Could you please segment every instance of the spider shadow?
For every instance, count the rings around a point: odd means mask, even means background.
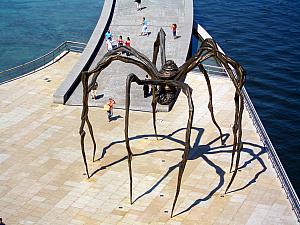
[[[247,142],[243,142],[243,143],[256,148],[260,148],[260,150],[258,153],[254,153],[253,149],[251,148],[243,148],[241,151],[245,153],[248,153],[252,158],[246,161],[242,165],[238,167],[238,171],[241,171],[241,169],[246,168],[248,164],[249,166],[255,159],[259,162],[262,167],[262,169],[255,174],[253,178],[249,181],[244,186],[228,192],[226,194],[236,192],[244,189],[255,183],[259,176],[266,171],[267,168],[264,162],[260,157],[263,154],[267,153],[266,147],[255,144]],[[209,200],[222,186],[224,183],[224,176],[225,172],[219,167],[214,164],[216,169],[216,173],[220,176],[220,178],[219,182],[215,188],[209,192],[207,196],[200,198],[196,200],[188,207],[174,216],[176,216],[180,215],[189,211],[194,207],[201,203],[201,202]],[[211,152],[207,152],[208,155],[212,154],[225,153],[230,153],[231,155],[231,150],[219,150],[217,151]],[[209,165],[213,166],[211,161],[205,156],[201,156]],[[214,149],[218,149],[218,146],[217,148]],[[232,145],[229,146],[232,147]],[[220,196],[223,197],[223,195]]]
[[[217,185],[204,197],[196,200],[188,207],[174,216],[182,214],[189,211],[194,207],[201,203],[210,199],[224,184],[224,178],[225,172],[222,168],[211,161],[207,156],[217,154],[226,153],[231,154],[232,150],[227,150],[223,148],[233,147],[231,145],[222,145],[214,147],[210,146],[222,138],[224,142],[225,143],[229,136],[229,134],[224,134],[221,138],[220,136],[214,139],[208,143],[204,145],[199,145],[204,129],[200,128],[193,127],[192,129],[197,131],[197,135],[194,143],[190,150],[188,161],[197,159],[202,158],[210,167],[214,168],[215,172],[219,177],[219,181]],[[246,188],[255,183],[258,178],[262,173],[266,171],[266,167],[263,160],[259,156],[267,152],[266,151],[265,147],[247,142],[243,142],[244,144],[255,147],[260,149],[259,153],[255,153],[252,148],[243,148],[242,152],[249,154],[252,158],[244,162],[243,165],[239,166],[238,170],[245,168],[249,165],[255,160],[256,160],[261,164],[262,168],[259,172],[255,174],[253,178],[246,184],[242,187],[228,192],[229,193],[235,192]],[[184,151],[185,141],[179,140],[173,137],[177,133],[181,131],[186,130],[186,128],[181,128],[168,135],[156,135],[162,140],[167,139],[173,141],[182,145],[182,148],[162,149],[151,149],[142,153],[134,154],[134,156],[140,156],[160,152]],[[168,169],[165,173],[155,184],[142,194],[137,197],[133,202],[133,203],[145,196],[149,194],[159,186],[175,169],[179,167],[180,162],[176,164],[168,168]],[[127,159],[127,156],[125,156],[120,159],[109,164],[101,167],[93,172],[91,176],[102,170],[121,162]],[[103,148],[102,155],[98,160],[102,159],[110,148],[114,145],[126,142],[123,140],[118,140],[120,141],[111,142],[110,144]],[[143,139],[154,138],[156,137],[153,133],[148,135],[138,135],[134,137],[129,138],[130,141],[134,140]]]
[[[221,139],[225,144],[229,136],[229,134],[224,134],[221,138],[220,136],[216,138],[210,142],[206,145],[199,145],[201,138],[202,135],[204,131],[202,128],[198,128],[194,127],[192,129],[197,131],[198,132],[193,146],[191,147],[188,158],[188,161],[194,160],[198,159],[199,158],[203,158],[207,163],[209,165],[214,168],[216,172],[219,176],[221,181],[215,189],[208,194],[209,198],[205,199],[207,200],[219,189],[223,186],[224,182],[224,176],[225,172],[218,166],[208,159],[204,154],[216,148],[211,148],[210,145],[216,142]],[[135,202],[146,195],[151,193],[169,174],[177,168],[178,168],[181,162],[178,163],[168,168],[167,172],[149,189],[141,195],[136,198],[133,202],[134,203]],[[166,137],[168,139],[176,133],[182,130],[185,130],[185,128],[182,128],[178,130],[171,134]],[[184,146],[185,142],[179,142]],[[181,151],[184,151],[184,148],[182,148]],[[221,147],[223,146],[219,146],[217,148]]]
[[[220,136],[216,138],[212,141],[205,145],[198,147],[202,135],[205,129],[193,127],[192,129],[197,131],[198,133],[193,146],[191,148],[189,155],[188,160],[193,160],[197,159],[207,152],[212,148],[208,146],[221,139],[224,144],[230,135],[225,133],[221,138]],[[184,151],[185,141],[180,140],[173,137],[176,133],[187,130],[185,128],[181,128],[168,135],[156,135],[161,140],[167,139],[171,141],[175,142],[183,146],[182,148],[162,149],[151,149],[144,152],[143,153],[133,154],[133,156],[140,156],[160,152]],[[138,197],[132,202],[135,202],[142,197],[150,193],[173,171],[179,166],[180,162],[170,167],[169,167],[168,171],[148,190],[144,193]],[[120,141],[115,141],[104,147],[101,155],[96,161],[101,160],[107,153],[108,149],[117,144],[125,143],[125,140],[118,140]],[[125,156],[120,159],[109,164],[101,167],[93,172],[91,175],[92,176],[98,172],[107,168],[123,161],[127,159],[127,156]],[[138,135],[134,137],[129,138],[129,142],[130,141],[141,139],[155,138],[156,137],[153,133],[148,135]],[[216,167],[217,174],[222,174],[220,167]],[[211,161],[210,165],[215,166]]]
[[[167,152],[178,151],[183,151],[183,148],[174,148],[172,149],[151,149],[144,152],[143,153],[133,154],[133,156],[140,156],[154,153],[159,152]],[[107,153],[108,149],[109,149],[115,145],[125,143],[125,140],[120,140],[112,142],[103,148],[101,156],[97,159],[94,161],[100,161]],[[98,172],[112,166],[121,162],[127,159],[128,157],[127,155],[117,160],[104,166],[102,166],[94,171],[90,176],[91,177],[97,173]],[[147,135],[138,135],[134,137],[129,138],[129,141],[137,140],[142,139],[156,138],[156,135],[154,134],[151,134]],[[157,135],[158,138],[161,138],[161,140],[165,139],[165,138],[178,143],[184,145],[185,142],[169,136],[163,135]]]

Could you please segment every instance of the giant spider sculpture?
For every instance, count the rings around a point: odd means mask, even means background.
[[[236,62],[218,50],[216,43],[211,39],[207,39],[203,41],[198,51],[179,68],[172,60],[166,60],[165,49],[165,32],[161,28],[155,41],[152,62],[144,55],[131,47],[121,46],[105,54],[94,69],[82,72],[81,77],[83,89],[83,106],[82,110],[80,131],[81,139],[81,148],[87,176],[90,177],[85,153],[84,140],[86,133],[84,127],[86,122],[93,142],[93,160],[95,162],[96,144],[91,123],[88,116],[88,102],[89,94],[102,70],[109,66],[113,61],[118,60],[127,63],[135,64],[147,73],[151,78],[151,80],[141,80],[133,73],[129,74],[126,81],[126,99],[125,108],[126,112],[125,119],[125,138],[128,155],[128,162],[130,181],[130,202],[133,203],[132,198],[132,167],[131,163],[133,155],[130,146],[128,135],[129,109],[130,105],[130,93],[131,83],[134,82],[140,85],[148,84],[152,86],[152,103],[153,123],[155,134],[157,137],[156,122],[156,104],[167,105],[176,100],[177,93],[181,89],[187,97],[189,109],[189,115],[186,132],[185,143],[185,147],[179,169],[177,187],[172,207],[171,216],[172,217],[177,199],[180,191],[182,177],[187,161],[190,149],[190,139],[194,110],[192,95],[192,88],[187,84],[182,81],[186,74],[195,68],[198,67],[204,76],[207,84],[209,95],[209,99],[208,108],[210,112],[212,120],[219,132],[223,144],[224,140],[222,140],[223,135],[221,130],[214,117],[212,99],[212,91],[209,77],[204,67],[201,63],[205,60],[212,57],[222,66],[223,66],[235,87],[235,116],[233,128],[233,146],[230,170],[231,173],[234,164],[235,152],[236,156],[234,169],[230,180],[226,188],[225,193],[227,193],[237,173],[239,164],[241,149],[242,151],[242,127],[241,125],[244,106],[244,99],[241,91],[245,81],[245,74],[243,68]],[[159,50],[160,50],[162,67],[160,71],[156,67],[156,63]],[[93,75],[90,84],[88,78]],[[158,87],[157,91],[154,87]],[[121,54],[126,52],[126,55]]]

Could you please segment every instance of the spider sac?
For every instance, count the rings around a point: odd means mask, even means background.
[[[173,102],[174,102],[176,97],[176,93],[178,92],[178,88],[174,86],[170,86],[166,84],[163,84],[159,86],[157,92],[156,90],[157,101],[159,104],[164,105],[168,105]],[[161,70],[159,71],[158,75],[161,80],[174,80],[174,79],[178,73],[179,70],[178,67],[173,60],[167,60],[165,64],[163,65]]]

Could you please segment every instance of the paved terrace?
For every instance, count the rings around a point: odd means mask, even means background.
[[[175,61],[179,67],[185,62],[187,56],[191,35],[193,20],[193,7],[192,0],[152,1],[143,1],[143,10],[137,11],[135,3],[129,0],[117,0],[112,20],[110,25],[110,29],[113,34],[113,39],[117,40],[119,35],[123,35],[124,43],[127,37],[131,37],[132,47],[144,54],[150,59],[152,59],[154,41],[156,40],[157,34],[161,27],[166,31],[166,53],[167,59],[171,59]],[[125,108],[125,90],[126,78],[129,73],[135,73],[141,79],[145,79],[145,72],[136,66],[126,64],[122,62],[113,62],[110,67],[103,71],[97,81],[99,85],[98,93],[101,98],[96,101],[90,99],[89,106],[103,106],[107,101],[109,97],[113,97],[118,104],[116,107],[121,108]],[[142,87],[133,83],[131,92],[132,94],[131,109],[146,111],[152,111],[151,98],[144,99]],[[82,87],[80,83],[66,104],[71,105],[82,105]],[[101,47],[90,69],[95,67],[99,61],[107,51],[105,41]],[[140,36],[142,28],[142,17],[145,17],[148,22],[148,31],[152,33],[148,36]],[[178,34],[181,38],[174,40],[172,35],[171,26],[175,22],[178,26]],[[160,57],[157,62],[158,68],[161,68]],[[159,106],[159,110],[166,110],[165,107]]]
[[[133,111],[130,115],[130,133],[132,149],[135,154],[133,161],[133,196],[136,203],[129,205],[129,180],[124,139],[124,110],[115,110],[114,114],[119,118],[110,123],[106,122],[106,113],[97,107],[91,108],[90,115],[98,145],[97,156],[101,160],[91,163],[92,145],[89,137],[86,138],[89,166],[93,176],[88,180],[84,174],[84,166],[81,154],[79,131],[81,107],[56,104],[52,103],[52,95],[79,58],[78,54],[70,53],[58,62],[34,74],[0,86],[0,214],[6,224],[54,224],[58,225],[101,224],[110,225],[114,224],[139,225],[153,224],[158,225],[170,224],[174,225],[185,224],[228,224],[232,225],[249,224],[297,224],[296,218],[249,117],[246,111],[243,118],[243,141],[245,142],[241,160],[241,168],[231,188],[232,192],[223,197],[224,190],[230,178],[229,168],[232,137],[231,130],[233,119],[234,101],[233,103],[234,90],[228,79],[223,77],[211,77],[214,98],[216,117],[224,131],[230,135],[225,147],[216,139],[218,134],[210,118],[207,107],[208,95],[204,78],[197,72],[189,73],[186,81],[194,88],[193,97],[196,110],[192,135],[192,149],[183,178],[182,188],[178,200],[174,218],[170,219],[170,212],[175,192],[178,170],[177,165],[181,158],[187,118],[187,100],[181,93],[172,111],[168,113],[163,112],[157,113],[158,141],[153,136],[151,113]]]

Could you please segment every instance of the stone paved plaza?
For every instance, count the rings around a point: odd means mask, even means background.
[[[130,112],[130,133],[132,149],[135,155],[133,159],[133,206],[129,202],[129,178],[124,137],[124,110],[114,110],[116,120],[108,124],[105,112],[97,107],[90,107],[90,115],[97,143],[97,162],[91,162],[92,144],[88,134],[86,139],[89,167],[92,174],[90,179],[86,178],[81,152],[79,131],[81,110],[81,106],[69,106],[52,103],[52,96],[54,92],[79,58],[78,54],[70,53],[58,62],[34,74],[0,86],[0,216],[7,225],[16,224],[60,224],[64,225],[123,224],[129,225],[156,224],[170,224],[174,225],[185,224],[254,224],[298,224],[296,217],[289,203],[273,168],[246,111],[243,118],[243,136],[244,146],[239,171],[228,195],[222,195],[231,176],[228,172],[231,155],[233,113],[234,109],[234,90],[228,79],[223,77],[211,77],[216,118],[225,133],[229,135],[226,146],[221,146],[216,129],[211,121],[209,112],[207,108],[208,96],[205,80],[197,71],[189,74],[186,81],[192,86],[195,111],[191,145],[192,149],[183,178],[182,186],[175,211],[175,217],[169,218],[175,192],[179,163],[183,152],[185,132],[188,114],[186,98],[181,93],[171,113],[161,112],[157,114],[157,124],[159,139],[155,140],[152,124],[152,114],[145,112]]]

